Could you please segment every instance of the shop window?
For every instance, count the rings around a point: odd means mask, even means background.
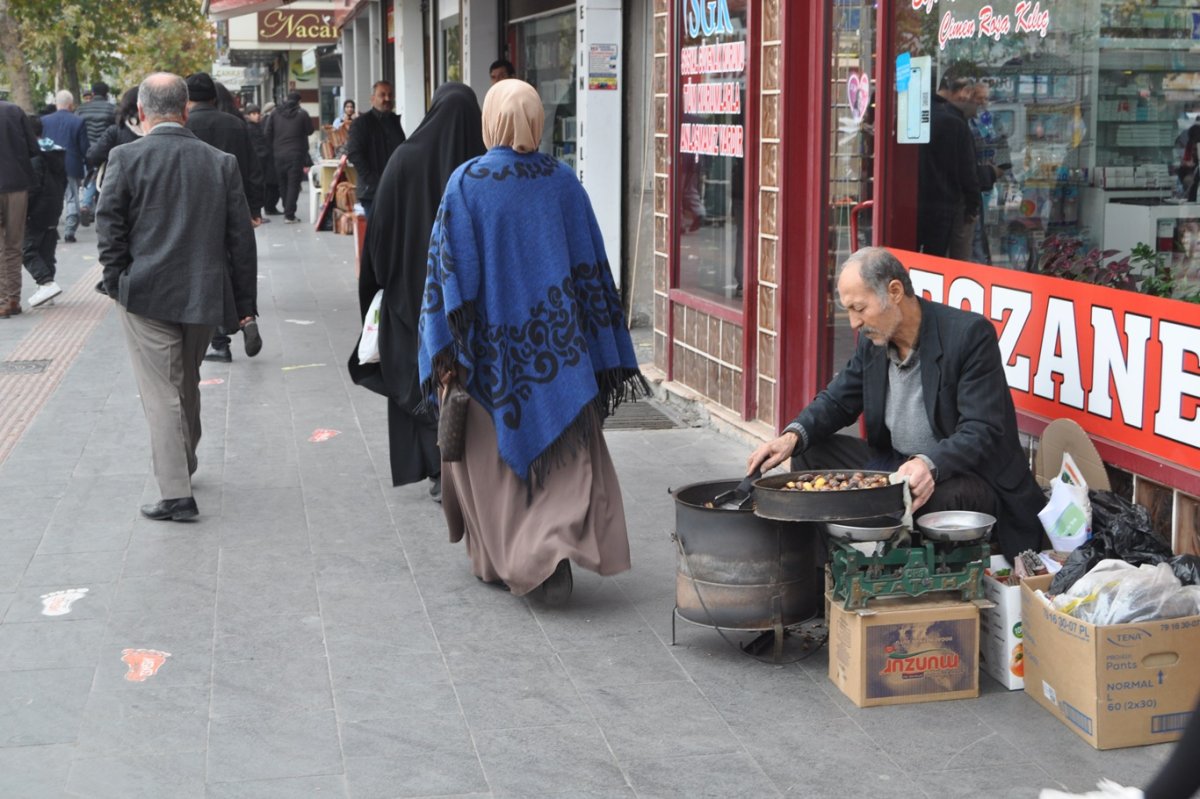
[[[746,3],[719,2],[684,2],[676,26],[675,157],[673,161],[675,192],[675,222],[678,267],[676,287],[732,308],[742,309],[744,288],[745,176],[745,121],[747,60],[750,56]]]
[[[925,1],[897,3],[892,56],[900,59],[930,57],[933,75],[921,74],[928,90],[943,95],[968,122],[980,194],[977,202],[954,196],[936,176],[949,174],[950,148],[902,144],[898,152],[920,154],[923,179],[912,200],[918,207],[918,249],[971,261],[1020,270],[1045,271],[1051,254],[1073,253],[1050,274],[1104,282],[1164,296],[1200,300],[1200,206],[1195,203],[1195,145],[1189,150],[1189,135],[1200,142],[1200,50],[1195,45],[1197,19],[1187,4],[1099,0],[1093,3],[1004,0]],[[1120,263],[1118,273],[1084,274],[1074,271],[1090,250],[1113,251],[1106,259]],[[975,222],[954,216],[958,204],[979,208]],[[932,123],[938,125],[938,100],[934,97]]]
[[[509,26],[510,38],[515,44],[514,64],[518,76],[538,89],[546,114],[540,150],[575,168],[577,139],[575,71],[576,37],[576,11],[573,5],[529,19],[511,21]]]

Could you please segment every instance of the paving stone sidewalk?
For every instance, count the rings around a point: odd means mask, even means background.
[[[629,521],[634,570],[609,580],[576,569],[575,598],[568,609],[552,610],[479,583],[470,575],[464,548],[448,543],[440,512],[422,486],[390,487],[384,400],[350,383],[344,366],[358,327],[352,240],[276,219],[259,232],[262,354],[248,360],[235,339],[233,364],[204,366],[203,425],[196,489],[201,518],[194,524],[155,523],[138,517],[138,504],[155,500],[146,427],[116,317],[109,311],[87,338],[60,382],[0,469],[0,797],[212,797],[747,797],[792,796],[1033,797],[1041,787],[1086,788],[1102,775],[1137,785],[1156,770],[1168,747],[1096,752],[1021,694],[1006,692],[985,676],[979,700],[858,710],[827,681],[825,653],[779,668],[747,660],[710,631],[682,625],[677,646],[669,647],[674,588],[672,485],[736,475],[745,446],[705,429],[612,432],[607,436],[621,479]],[[94,228],[59,249],[63,287],[87,279],[96,262]],[[0,351],[6,360],[45,317],[35,310],[0,323]]]

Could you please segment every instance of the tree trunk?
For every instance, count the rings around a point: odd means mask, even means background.
[[[8,0],[0,0],[0,48],[4,51],[13,102],[28,112],[34,111],[29,70],[20,46],[20,34],[18,22],[10,13]]]
[[[77,105],[82,103],[79,73],[79,54],[78,49],[72,42],[64,41],[63,46],[64,74],[67,89],[71,91]]]

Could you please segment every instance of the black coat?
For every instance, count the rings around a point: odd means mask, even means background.
[[[66,171],[65,151],[59,148],[41,151],[32,160],[36,183],[35,187],[30,193],[27,220],[27,231],[42,230],[57,226],[64,204],[64,199],[68,181]]]
[[[358,362],[356,346],[350,357],[349,368],[353,382],[389,397],[389,436],[393,485],[402,485],[439,473],[440,461],[436,445],[436,428],[428,414],[419,412],[418,325],[426,275],[430,236],[446,182],[460,164],[484,152],[481,115],[475,92],[460,83],[447,83],[440,86],[424,119],[410,139],[396,149],[383,171],[365,241],[359,275],[360,308],[363,317],[378,289],[384,289],[379,335],[380,363],[363,365]]]
[[[90,146],[86,154],[86,160],[89,167],[97,168],[107,161],[109,154],[113,148],[119,145],[130,143],[136,140],[140,137],[123,122],[119,122],[109,126],[101,137]]]
[[[243,183],[247,204],[253,217],[261,216],[265,188],[261,165],[252,144],[247,123],[235,116],[219,111],[213,105],[195,105],[189,112],[186,127],[194,133],[196,137],[224,152],[234,155],[237,160]]]
[[[277,183],[273,156],[264,131],[264,122],[256,123],[246,120],[252,146],[261,164],[266,185],[272,185]]]
[[[935,464],[939,480],[965,473],[975,474],[988,483],[997,495],[999,510],[996,533],[1003,552],[1011,563],[1021,550],[1039,549],[1043,531],[1036,514],[1046,502],[1032,475],[1018,435],[1014,404],[1007,383],[994,325],[981,315],[920,299],[922,316],[919,334],[920,369],[926,414],[938,444],[926,454]],[[856,351],[844,369],[796,418],[814,444],[853,424],[861,413],[865,418],[868,445],[883,452],[892,452],[891,436],[885,423],[889,365],[886,348],[874,345],[867,336],[860,336]]]
[[[311,117],[296,103],[289,102],[277,107],[268,117],[264,132],[268,144],[276,161],[282,161],[305,157],[308,152],[308,138],[313,132]]]
[[[0,100],[0,193],[4,193],[29,190],[36,184],[31,159],[40,153],[33,127],[23,110],[17,105]]]
[[[356,195],[358,199],[371,201],[375,196],[384,170],[393,152],[406,138],[398,115],[390,112],[383,113],[373,109],[358,116],[351,125],[346,151],[350,162],[357,171]]]
[[[77,107],[76,114],[85,121],[89,143],[89,146],[95,144],[104,134],[108,127],[115,123],[116,106],[106,98],[95,98]]]

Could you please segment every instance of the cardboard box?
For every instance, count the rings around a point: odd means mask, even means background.
[[[1021,594],[1019,585],[1007,585],[986,574],[983,579],[984,595],[995,607],[980,610],[980,638],[981,670],[1011,690],[1021,690],[1024,686],[1023,634],[1021,618]],[[1010,568],[1004,556],[996,555],[991,558],[991,570]]]
[[[1168,742],[1179,739],[1200,697],[1200,616],[1107,626],[1096,626],[1055,611],[1034,593],[1047,588],[1053,578],[1048,576],[1026,579],[1021,587],[1026,693],[1098,750]]]
[[[978,697],[979,609],[974,603],[901,598],[872,601],[866,611],[847,611],[837,601],[831,602],[829,628],[829,677],[857,706],[864,707]]]

